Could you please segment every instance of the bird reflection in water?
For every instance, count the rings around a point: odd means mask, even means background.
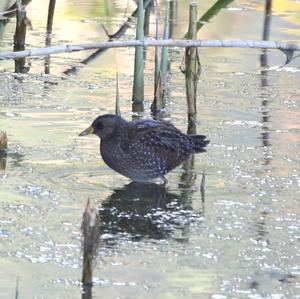
[[[112,246],[118,242],[118,240],[141,241],[144,239],[153,239],[158,240],[171,238],[179,242],[186,242],[188,239],[188,231],[191,224],[201,220],[202,212],[193,211],[191,205],[191,196],[192,192],[183,192],[179,195],[168,191],[165,185],[147,184],[132,182],[122,188],[116,190],[102,203],[101,207],[97,210],[90,206],[90,202],[87,203],[82,222],[83,242],[83,269],[82,280],[83,286],[82,299],[92,298],[92,270],[93,260],[98,254],[100,246]],[[181,186],[191,186],[189,182],[184,182],[183,180],[189,180],[192,176],[181,176],[181,182]]]
[[[165,185],[147,184],[143,184],[132,182],[121,189],[115,190],[113,194],[104,202],[98,212],[102,223],[101,233],[112,237],[115,241],[119,238],[129,238],[136,241],[146,238],[159,239],[164,239],[172,237],[172,233],[180,231],[182,236],[176,240],[185,240],[184,234],[190,223],[199,219],[199,215],[192,211],[190,204],[184,200],[181,196],[168,191]]]

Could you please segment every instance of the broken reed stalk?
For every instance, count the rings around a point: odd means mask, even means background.
[[[6,151],[7,149],[7,136],[6,132],[2,131],[0,131],[0,151]]]
[[[53,20],[55,8],[56,0],[49,0],[48,12],[47,23],[46,36],[46,40],[45,42],[46,46],[50,46],[51,45],[52,35]],[[45,60],[45,74],[50,74],[50,57],[46,57]]]
[[[1,131],[0,132],[0,170],[5,170],[6,166],[7,150],[7,134],[5,132]]]
[[[132,112],[143,112],[144,108],[144,52],[143,54],[144,49],[141,45],[135,48],[134,74],[133,92],[132,99]],[[143,0],[139,0],[138,7],[138,13],[136,31],[136,40],[140,40],[144,39],[144,15]]]
[[[93,283],[93,260],[97,251],[99,245],[100,227],[99,228],[100,223],[97,217],[97,212],[92,206],[88,198],[85,208],[85,210],[83,214],[81,227],[83,239],[82,238],[83,255],[82,278],[82,288],[83,286],[82,294],[82,298],[92,298],[91,295]]]
[[[25,6],[23,5],[21,0],[17,0],[16,3],[17,10],[16,17],[16,28],[14,38],[14,51],[24,51],[25,49],[25,45],[26,33],[27,25],[29,20],[27,19],[26,14]],[[24,73],[26,72],[25,65],[25,58],[22,58],[15,60],[15,72],[18,73]]]
[[[203,203],[205,200],[205,180],[206,176],[205,169],[203,169],[202,177],[200,185],[201,199]]]
[[[195,47],[187,47],[185,50],[185,70],[184,70],[186,82],[186,95],[187,99],[188,121],[188,134],[196,134],[196,124],[197,110],[196,106],[197,90],[198,81],[200,76],[201,68],[199,57],[198,49]],[[197,5],[193,2],[190,6],[189,22],[188,37],[190,39],[197,39]]]

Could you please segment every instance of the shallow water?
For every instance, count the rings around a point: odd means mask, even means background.
[[[20,298],[81,298],[82,244],[81,220],[88,198],[97,212],[97,219],[101,219],[94,263],[93,298],[300,298],[299,217],[300,179],[299,159],[300,147],[300,69],[299,58],[281,69],[286,57],[278,51],[267,51],[268,67],[262,70],[260,62],[261,51],[242,49],[201,49],[202,74],[198,92],[198,132],[206,134],[211,141],[206,154],[196,155],[194,161],[169,173],[167,186],[141,187],[110,170],[99,157],[99,145],[96,137],[77,138],[78,132],[87,127],[98,114],[114,112],[116,65],[118,65],[122,116],[131,119],[131,96],[133,49],[108,50],[86,66],[80,63],[91,51],[51,56],[50,75],[44,75],[44,59],[32,59],[29,74],[15,76],[13,61],[0,62],[0,129],[7,132],[9,144],[5,170],[0,171],[0,298],[11,298],[15,296],[17,279]],[[111,3],[83,0],[74,5],[69,1],[58,1],[54,23],[52,44],[89,42],[107,39],[100,25],[105,24],[110,32],[115,32],[136,7],[131,1],[115,1]],[[204,26],[198,36],[204,39],[261,39],[264,16],[264,2],[236,1]],[[271,40],[296,41],[300,32],[300,5],[297,1],[273,1],[273,14],[271,22]],[[179,69],[183,53],[181,49],[173,49],[172,56],[168,117],[181,131],[186,131],[184,78]],[[33,30],[28,32],[28,46],[37,47],[44,44],[48,1],[33,1],[28,7],[28,14],[33,24]],[[145,109],[148,117],[152,98],[154,50],[148,49],[146,66]],[[180,39],[186,32],[188,1],[180,1],[174,36]],[[11,20],[1,35],[0,51],[10,50],[15,23]],[[199,1],[199,15],[212,5],[213,1]],[[203,171],[205,171],[205,198],[201,197],[200,186]],[[72,75],[62,74],[75,65],[78,71]],[[131,38],[134,34],[133,25],[123,38]],[[154,32],[154,19],[151,20],[150,32]]]

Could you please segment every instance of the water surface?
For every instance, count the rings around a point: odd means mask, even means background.
[[[0,129],[7,132],[9,144],[6,168],[0,174],[0,298],[14,298],[18,278],[20,298],[81,298],[82,247],[81,218],[88,198],[101,220],[100,238],[94,263],[93,298],[299,298],[299,270],[300,126],[300,71],[299,58],[284,68],[285,57],[280,51],[267,51],[267,66],[261,67],[261,51],[244,49],[201,49],[202,72],[198,92],[198,132],[208,135],[211,142],[206,153],[195,156],[194,163],[177,168],[169,174],[167,186],[140,187],[109,169],[99,157],[99,146],[97,137],[78,138],[78,134],[99,114],[114,112],[116,65],[119,73],[122,116],[131,120],[131,94],[134,49],[116,49],[107,51],[87,65],[80,63],[93,51],[51,56],[50,74],[44,74],[44,59],[30,59],[30,73],[23,75],[15,75],[13,61],[2,61],[0,65]],[[52,44],[93,42],[107,40],[101,23],[113,34],[135,9],[135,3],[128,1],[78,1],[75,7],[73,1],[58,1],[54,22]],[[198,37],[205,39],[262,39],[264,18],[264,1],[235,1],[201,29]],[[294,42],[298,39],[300,30],[300,6],[298,1],[278,1],[274,2],[269,39]],[[168,117],[181,131],[186,131],[184,78],[179,69],[183,54],[182,50],[173,48],[170,81],[170,99],[168,105]],[[27,35],[28,48],[44,46],[48,1],[33,1],[26,9],[34,27]],[[153,71],[154,49],[147,50],[145,98],[145,116],[150,116],[149,110],[153,96]],[[174,37],[180,38],[186,33],[189,1],[179,1]],[[12,19],[1,34],[0,51],[10,51],[15,24]],[[212,5],[213,1],[199,1],[199,15]],[[206,174],[205,181],[205,200],[201,198],[200,183],[204,169]],[[133,38],[134,25],[126,31],[124,38]],[[150,20],[150,35],[155,33],[153,16]],[[69,76],[65,72],[72,67],[77,67],[77,71]]]

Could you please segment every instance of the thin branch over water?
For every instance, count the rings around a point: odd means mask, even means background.
[[[166,46],[171,47],[214,47],[221,48],[219,47],[232,48],[244,48],[267,49],[277,49],[286,52],[300,51],[300,45],[296,44],[292,44],[274,41],[265,41],[243,40],[162,40],[149,39],[145,40],[138,40],[116,41],[80,44],[69,45],[71,44],[54,46],[42,48],[35,48],[17,52],[6,52],[0,53],[0,60],[16,59],[25,57],[40,56],[45,56],[55,54],[80,51],[84,50],[113,48],[142,46],[145,47],[153,46],[158,47]]]

